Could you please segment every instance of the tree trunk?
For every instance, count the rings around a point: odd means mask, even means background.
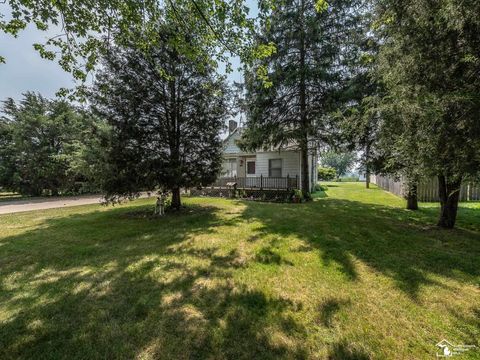
[[[178,210],[181,208],[181,203],[180,188],[177,187],[172,189],[172,200],[171,205],[173,209]]]
[[[458,206],[460,191],[461,181],[453,181],[449,182],[444,175],[440,175],[442,176],[438,176],[439,188],[439,195],[441,207],[440,216],[438,223],[438,226],[445,228],[453,228],[455,224]]]
[[[310,200],[310,186],[308,164],[308,136],[309,130],[306,104],[306,90],[305,67],[306,48],[305,39],[305,26],[304,22],[305,2],[306,1],[302,0],[300,6],[301,6],[300,21],[300,40],[299,49],[300,61],[299,65],[300,71],[299,96],[300,108],[300,117],[302,136],[300,141],[301,159],[302,164],[301,169],[302,181],[301,188],[305,199]]]
[[[302,181],[301,188],[304,195],[308,200],[308,195],[310,192],[310,186],[308,166],[308,147],[306,146],[302,146],[301,149],[301,163]]]
[[[406,195],[407,203],[407,209],[410,210],[418,210],[418,204],[417,191],[418,187],[417,183],[411,183],[408,187]]]
[[[369,189],[370,187],[370,169],[369,165],[370,151],[370,145],[367,141],[367,143],[365,151],[365,156],[366,180],[366,188]]]

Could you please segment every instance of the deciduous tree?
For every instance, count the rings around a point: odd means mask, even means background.
[[[348,171],[352,169],[356,161],[356,157],[354,153],[348,152],[340,153],[333,151],[327,151],[320,156],[320,161],[322,166],[335,169],[337,176],[341,177],[346,175]]]
[[[152,0],[86,0],[64,1],[40,0],[8,0],[0,3],[0,32],[16,36],[30,24],[49,36],[45,42],[32,45],[44,59],[57,60],[64,70],[71,73],[81,84],[96,66],[101,55],[113,46],[135,41],[138,47],[142,48],[154,45],[156,40],[156,24],[166,17],[177,26],[177,31],[185,35],[193,35],[202,43],[202,47],[210,49],[209,55],[230,65],[228,55],[235,54],[246,60],[253,58],[249,34],[252,30],[254,21],[249,15],[249,9],[242,0],[227,1],[219,0],[168,0],[164,1]],[[178,51],[187,50],[197,56],[201,55],[201,50],[180,44],[185,37],[178,37],[174,40],[178,43]],[[145,35],[135,40],[131,34],[141,30]],[[0,63],[9,60],[0,56]],[[79,86],[77,90],[84,90],[84,86]]]

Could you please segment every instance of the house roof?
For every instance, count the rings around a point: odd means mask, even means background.
[[[224,144],[226,144],[229,139],[235,134],[237,134],[235,133],[241,134],[242,129],[244,128],[240,127],[236,127],[223,141]]]
[[[228,150],[229,144],[232,138],[236,137],[240,137],[244,128],[242,127],[238,127],[228,135],[223,141],[224,148],[224,152],[228,154],[246,154],[235,144],[233,144],[237,151],[232,151],[233,149]],[[272,152],[281,150],[286,151],[298,151],[298,145],[292,141],[288,144],[281,147],[275,147],[277,148],[271,147],[268,151],[272,151]],[[255,152],[260,152],[266,150],[260,150],[260,149]],[[248,152],[247,154],[256,153],[254,152]]]

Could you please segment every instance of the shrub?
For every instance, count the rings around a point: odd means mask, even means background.
[[[316,184],[315,187],[315,192],[323,192],[327,190],[329,188],[325,185]]]
[[[240,198],[245,198],[247,197],[246,193],[244,189],[238,189],[237,192],[237,197]]]
[[[333,180],[337,178],[337,173],[335,169],[330,167],[319,167],[318,170],[318,179],[322,181],[329,181]]]
[[[301,202],[304,198],[302,190],[298,189],[294,189],[292,193],[291,200],[294,202]]]

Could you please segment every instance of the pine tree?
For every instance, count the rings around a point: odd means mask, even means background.
[[[353,0],[337,0],[329,2],[306,0],[289,0],[275,3],[274,8],[262,8],[263,27],[257,40],[259,52],[257,59],[246,78],[248,117],[242,147],[253,149],[264,147],[280,147],[287,144],[295,144],[299,147],[301,154],[302,191],[308,196],[309,191],[308,156],[309,152],[315,150],[318,141],[323,141],[331,124],[328,120],[328,114],[335,110],[343,99],[342,94],[346,79],[349,75],[346,67],[351,57],[357,55],[353,49],[354,38],[358,33],[359,16],[358,9],[359,3]]]
[[[377,30],[382,38],[378,72],[386,88],[385,102],[393,110],[385,116],[386,126],[395,134],[389,146],[416,168],[416,172],[423,176],[434,176],[438,177],[441,209],[438,225],[447,228],[454,228],[461,184],[464,179],[478,175],[480,166],[480,96],[480,36],[480,5],[477,1],[456,2],[449,0],[430,1],[426,0],[404,1],[382,0],[377,2]]]
[[[80,161],[82,155],[79,151],[79,145],[88,143],[87,139],[91,138],[91,130],[95,121],[87,113],[63,100],[55,99],[51,100],[33,92],[27,92],[18,103],[10,98],[4,101],[3,115],[0,119],[0,186],[28,195],[56,195],[60,193],[75,192],[75,182],[92,182],[92,178],[87,178],[80,172],[72,168],[72,163]]]
[[[132,197],[141,190],[158,188],[172,191],[172,208],[181,207],[180,188],[205,185],[214,181],[221,168],[221,141],[219,134],[228,114],[227,91],[223,78],[219,77],[211,64],[197,61],[194,57],[185,57],[186,49],[179,53],[178,44],[188,44],[187,40],[177,41],[179,34],[176,28],[162,23],[157,29],[156,45],[143,49],[138,48],[133,42],[131,46],[116,47],[105,56],[103,69],[98,75],[91,97],[94,110],[109,123],[112,131],[102,174],[102,187],[106,193],[107,200],[115,201],[120,197]]]

